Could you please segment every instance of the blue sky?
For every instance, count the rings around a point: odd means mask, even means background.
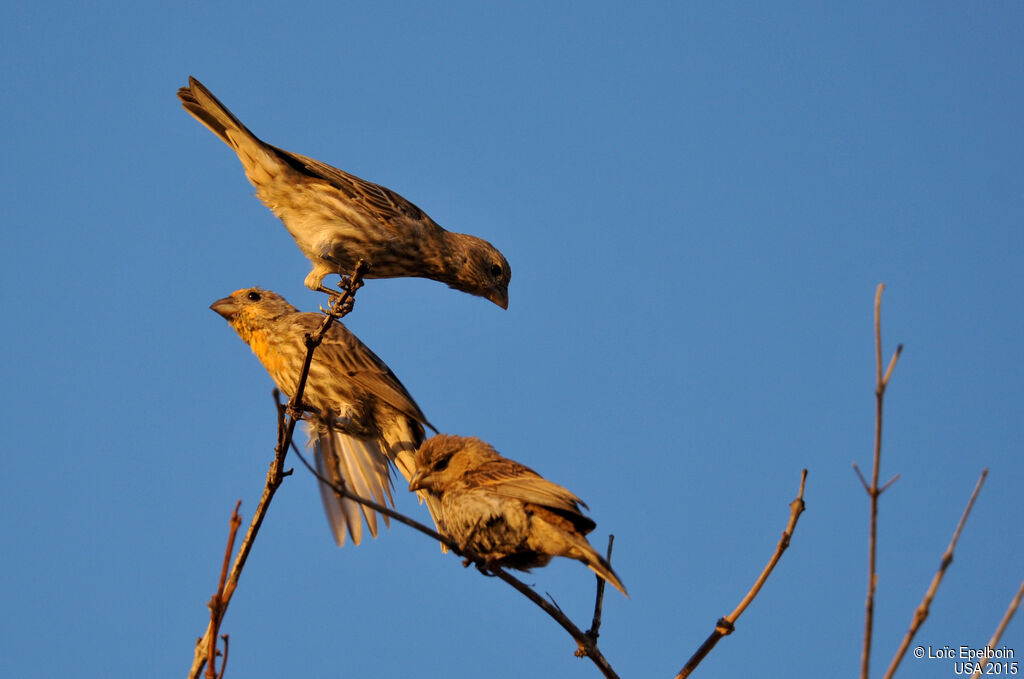
[[[502,250],[513,267],[509,311],[425,280],[370,281],[347,322],[393,369],[441,431],[478,436],[585,498],[598,525],[593,542],[616,534],[615,566],[632,597],[607,596],[601,647],[622,676],[671,676],[747,590],[777,542],[804,466],[807,506],[792,545],[763,592],[696,676],[855,675],[859,668],[866,572],[867,500],[850,462],[870,467],[874,404],[873,294],[884,283],[884,354],[905,343],[887,398],[882,478],[902,477],[881,499],[874,675],[880,676],[908,625],[982,468],[991,472],[917,643],[983,646],[1024,576],[1022,260],[1024,256],[1024,6],[1017,2],[823,3],[445,3],[131,4],[12,2],[0,9],[4,79],[0,171],[5,237],[0,273],[7,316],[3,398],[6,473],[1,476],[0,676],[184,676],[215,585],[231,507],[239,497],[247,520],[256,505],[275,439],[270,377],[209,304],[237,288],[261,284],[309,311],[321,301],[301,285],[309,267],[281,225],[254,197],[232,152],[180,108],[174,93],[194,74],[268,142],[327,162],[401,192],[447,228],[483,236]],[[297,466],[275,500],[223,626],[232,638],[227,676],[599,676],[554,622],[502,583],[476,575],[420,535],[398,526],[357,548],[333,546],[312,477]],[[582,625],[590,621],[594,578],[578,563],[565,561],[524,576]],[[901,677],[952,676],[952,661],[906,658]],[[1024,655],[1024,626],[1016,619],[1003,641]],[[398,507],[423,519],[425,512],[401,492]]]

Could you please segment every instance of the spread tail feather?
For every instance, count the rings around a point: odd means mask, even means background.
[[[316,424],[308,424],[308,431],[313,448],[318,470],[323,477],[335,483],[344,484],[355,494],[383,505],[394,502],[391,493],[391,478],[387,460],[375,439],[361,439],[347,435],[332,426],[321,421]],[[376,538],[378,530],[376,512],[338,494],[327,484],[320,482],[319,486],[327,517],[338,545],[343,546],[347,534],[351,536],[354,544],[359,545],[362,535],[362,522],[364,518],[371,535]],[[389,525],[386,516],[384,522]]]
[[[408,483],[416,471],[415,456],[418,445],[422,443],[424,436],[422,426],[416,431],[391,432],[385,433],[389,441],[389,456],[396,467]],[[423,490],[415,491],[421,504],[425,502],[437,532],[443,535],[447,534],[441,519],[441,504],[439,499]],[[441,547],[443,553],[448,553],[448,548],[442,542]]]
[[[429,513],[437,531],[442,534],[446,534],[443,524],[440,518],[441,514],[441,504],[439,499],[423,490],[415,491],[421,504],[425,502]],[[415,471],[414,457],[411,453],[404,451],[395,457],[394,462],[399,471],[407,481],[412,478]],[[447,552],[448,548],[442,543],[442,551]]]

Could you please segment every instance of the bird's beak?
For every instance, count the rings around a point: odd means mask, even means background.
[[[413,475],[409,482],[409,487],[410,491],[416,491],[424,488],[423,481],[427,478],[427,473],[423,470],[418,470]]]
[[[509,299],[507,290],[495,288],[491,290],[487,296],[488,299],[503,309],[507,310],[509,302]]]
[[[238,308],[233,299],[228,297],[216,301],[210,305],[211,309],[226,319],[230,319],[237,313]]]

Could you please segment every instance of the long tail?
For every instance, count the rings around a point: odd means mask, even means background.
[[[237,138],[241,135],[262,144],[243,123],[236,117],[199,81],[189,76],[189,86],[178,89],[178,96],[185,110],[230,146],[237,149]]]
[[[276,149],[264,143],[257,137],[214,96],[202,83],[190,76],[188,86],[179,89],[177,94],[185,110],[235,150],[251,183],[258,188],[267,184],[280,172],[284,162]]]
[[[547,547],[548,553],[575,559],[583,563],[598,576],[602,578],[612,585],[628,598],[627,591],[607,560],[598,553],[582,534],[553,525],[541,517],[534,515],[533,520],[533,529],[541,531],[539,542]]]
[[[362,439],[347,435],[323,421],[307,423],[307,429],[314,452],[317,468],[320,474],[333,482],[346,484],[355,494],[383,505],[392,504],[390,471],[387,458],[376,439]],[[350,499],[341,496],[325,483],[320,481],[319,485],[326,514],[338,546],[343,546],[348,533],[356,546],[361,542],[364,518],[372,536],[376,537],[378,532],[377,513]],[[386,515],[383,521],[389,525]]]
[[[624,586],[606,559],[596,552],[593,547],[587,544],[588,550],[585,558],[579,559],[598,576],[604,579],[618,589],[622,594],[628,598],[628,594]]]

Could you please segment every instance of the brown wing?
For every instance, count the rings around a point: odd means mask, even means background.
[[[310,157],[288,151],[264,142],[257,137],[199,81],[190,76],[189,86],[179,89],[178,96],[184,108],[205,126],[237,151],[239,140],[231,138],[232,134],[238,133],[300,174],[327,182],[346,196],[349,200],[362,206],[367,212],[381,222],[390,223],[396,218],[435,224],[420,208],[392,190],[365,180]]]
[[[341,323],[333,322],[315,356],[318,360],[340,368],[356,386],[372,395],[382,402],[420,423],[431,426],[411,395],[386,364]],[[322,322],[322,317],[317,314],[303,314],[309,317],[310,332]]]
[[[545,479],[524,465],[506,458],[486,462],[481,466],[467,472],[463,480],[468,485],[483,488],[494,494],[538,505],[585,518],[580,511],[579,506],[587,507],[585,503],[577,496],[563,487]]]
[[[327,182],[340,191],[350,200],[361,205],[379,221],[389,223],[397,217],[414,221],[433,222],[420,208],[397,193],[385,187],[365,180],[315,159],[268,145],[275,152],[296,171]]]

